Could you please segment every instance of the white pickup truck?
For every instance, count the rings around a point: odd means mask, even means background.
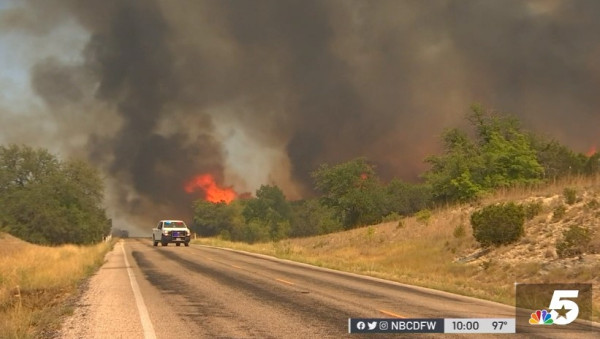
[[[186,247],[189,246],[191,232],[184,222],[180,220],[161,220],[153,230],[153,245],[157,246],[160,241],[162,246],[168,246],[169,243],[175,243],[178,247],[182,242]]]

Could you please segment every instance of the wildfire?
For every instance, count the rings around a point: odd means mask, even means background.
[[[596,145],[592,146],[586,154],[587,157],[591,157],[592,156],[596,153],[597,153],[596,146],[594,146]]]
[[[237,193],[230,187],[223,188],[218,186],[214,178],[211,174],[201,174],[196,176],[186,183],[184,188],[187,193],[193,193],[199,189],[203,191],[205,194],[204,200],[215,203],[223,201],[226,203],[229,203],[237,197]]]

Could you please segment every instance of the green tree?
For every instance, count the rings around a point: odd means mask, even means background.
[[[203,236],[214,236],[225,230],[229,231],[233,222],[234,214],[235,210],[223,201],[216,203],[203,200],[197,200],[194,205],[194,222],[193,226],[194,231]]]
[[[32,184],[40,183],[46,180],[59,170],[59,163],[57,159],[45,149],[36,149],[26,146],[11,145],[7,147],[0,145],[0,194],[10,194],[11,190],[24,188]]]
[[[334,209],[330,207],[322,205],[317,199],[309,199],[291,203],[293,214],[291,225],[290,236],[295,237],[301,237],[324,234],[335,232],[343,229],[342,223],[340,221],[336,216]]]
[[[28,241],[43,244],[53,244],[72,243],[83,244],[97,242],[110,232],[110,221],[106,217],[102,204],[103,194],[103,184],[99,172],[82,161],[74,161],[61,162],[46,150],[22,146],[11,145],[7,147],[0,146],[0,221],[4,228],[14,235]]]
[[[482,184],[483,168],[483,162],[478,145],[469,139],[466,133],[457,129],[450,129],[443,134],[444,150],[444,154],[431,156],[425,160],[432,166],[424,175],[425,180],[432,188],[433,199],[438,202],[445,202],[468,201],[475,199],[481,194],[485,192],[485,188]]]
[[[473,105],[471,114],[467,117],[475,131],[475,138],[469,138],[466,132],[455,129],[444,132],[443,139],[445,147],[442,155],[432,156],[426,159],[431,166],[424,176],[427,182],[432,187],[435,201],[442,202],[469,201],[477,198],[482,194],[501,187],[536,183],[542,180],[544,173],[544,169],[537,159],[538,154],[533,146],[528,135],[522,131],[517,120],[511,117],[485,114],[481,105]]]
[[[194,215],[192,229],[199,234],[203,236],[221,236],[229,240],[244,240],[244,231],[245,223],[242,214],[245,204],[245,200],[235,200],[229,203],[222,202],[214,203],[202,200],[197,200],[194,205]]]
[[[536,157],[543,168],[543,171],[545,179],[553,181],[561,177],[572,175],[583,174],[585,163],[587,158],[581,154],[577,154],[565,146],[554,140],[548,140],[537,135],[529,134],[528,137],[533,148],[536,152]]]
[[[374,171],[374,167],[363,158],[359,158],[330,167],[326,164],[322,165],[312,173],[316,189],[322,193],[321,203],[334,209],[346,228],[376,223],[380,221],[385,210],[384,193],[382,186]]]
[[[253,220],[245,225],[244,229],[243,240],[251,244],[258,242],[265,242],[273,239],[269,231],[270,226],[264,223],[259,220]]]
[[[482,185],[487,189],[493,189],[501,187],[508,187],[517,184],[530,184],[540,182],[543,175],[543,167],[538,163],[535,150],[531,146],[527,138],[522,134],[515,130],[510,130],[507,137],[497,131],[491,132],[488,141],[482,147],[482,153],[484,168],[482,169],[483,177],[483,181]]]
[[[274,185],[262,185],[256,192],[256,197],[247,201],[242,213],[247,225],[253,224],[253,229],[261,225],[267,229],[272,240],[279,240],[288,236],[290,229],[290,222],[292,218],[292,211],[289,204],[280,188]]]
[[[586,175],[592,175],[600,173],[600,153],[597,153],[597,152],[585,158],[583,166],[583,173]]]
[[[429,207],[432,201],[432,195],[433,193],[430,186],[426,184],[414,184],[403,182],[397,179],[394,179],[387,184],[385,188],[386,199],[385,197],[386,209],[385,214],[395,213],[401,215],[410,215],[418,211]]]

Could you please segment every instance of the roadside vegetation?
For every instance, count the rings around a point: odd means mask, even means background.
[[[550,184],[535,190],[527,189],[504,190],[475,202],[437,208],[431,211],[427,224],[415,216],[330,234],[251,244],[224,240],[218,237],[197,239],[195,243],[243,250],[339,270],[378,277],[391,280],[514,305],[514,283],[565,283],[572,282],[593,284],[593,315],[596,320],[600,315],[600,257],[600,178],[579,177]],[[487,206],[508,206],[508,216],[514,218],[516,232],[507,232],[506,242],[501,244],[481,242],[476,239],[471,218]],[[569,206],[559,220],[553,216],[556,206],[562,206],[570,198],[562,193],[564,188],[577,189],[577,202]],[[520,219],[522,210],[525,219]]]
[[[0,338],[29,338],[52,337],[59,328],[63,315],[70,314],[73,310],[73,306],[67,301],[75,296],[81,283],[101,266],[104,261],[105,254],[112,248],[113,242],[102,242],[95,245],[80,246],[76,245],[64,245],[56,247],[50,247],[30,244],[5,233],[0,233],[0,241],[2,245],[0,249]]]
[[[111,224],[102,205],[104,188],[101,176],[97,170],[83,161],[75,160],[61,161],[45,149],[36,149],[26,146],[9,145],[11,146],[0,146],[0,230],[30,242],[44,245],[75,244],[91,244],[99,242],[110,232]]]
[[[0,338],[18,338],[51,337],[60,324],[61,316],[72,311],[67,300],[75,296],[79,285],[102,264],[105,255],[112,246],[112,242],[103,241],[110,232],[111,224],[102,205],[104,194],[103,181],[98,171],[85,162],[78,160],[62,161],[44,149],[37,149],[24,145],[0,146],[0,244]]]

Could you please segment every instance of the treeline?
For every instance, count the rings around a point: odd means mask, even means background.
[[[389,220],[394,220],[441,205],[473,201],[500,188],[520,187],[539,184],[571,175],[594,175],[600,171],[600,156],[596,153],[590,156],[574,152],[555,140],[543,137],[523,129],[517,119],[504,115],[486,113],[482,105],[473,105],[467,118],[471,128],[464,130],[455,128],[445,131],[441,138],[444,147],[441,154],[430,156],[425,160],[431,166],[422,176],[422,182],[414,184],[395,179],[386,184],[379,179],[373,165],[363,157],[332,166],[326,164],[322,165],[312,173],[315,188],[321,195],[317,198],[289,202],[277,186],[262,186],[256,192],[256,198],[234,201],[230,204],[199,201],[195,204],[193,229],[202,236],[218,236],[229,240],[255,242],[324,234]]]
[[[5,147],[0,145],[0,231],[8,232],[20,238],[33,243],[51,245],[68,243],[87,244],[98,242],[110,232],[111,224],[102,205],[104,189],[102,179],[98,171],[83,161],[60,161],[46,150],[22,146],[13,145]]]
[[[373,166],[364,159],[360,158],[331,167],[323,165],[312,174],[317,188],[324,193],[321,197],[297,201],[288,201],[279,187],[272,185],[263,185],[256,192],[256,197],[244,200],[236,200],[227,205],[225,202],[215,203],[199,200],[195,204],[193,229],[202,236],[218,236],[230,240],[253,242],[283,239],[289,237],[299,237],[329,233],[381,221],[383,216],[396,218],[402,215],[407,215],[428,207],[431,201],[431,193],[427,186],[410,184],[394,180],[387,185],[383,185],[376,175]]]
[[[590,156],[575,152],[554,140],[543,137],[522,129],[518,120],[509,116],[486,114],[481,105],[472,105],[472,112],[467,118],[473,128],[472,135],[465,131],[454,128],[445,132],[442,137],[444,148],[443,154],[429,157],[426,161],[432,166],[423,176],[427,185],[431,187],[433,194],[433,203],[449,203],[474,200],[497,189],[535,184],[553,180],[570,175],[590,175],[598,173],[600,166],[600,155],[596,153]]]

